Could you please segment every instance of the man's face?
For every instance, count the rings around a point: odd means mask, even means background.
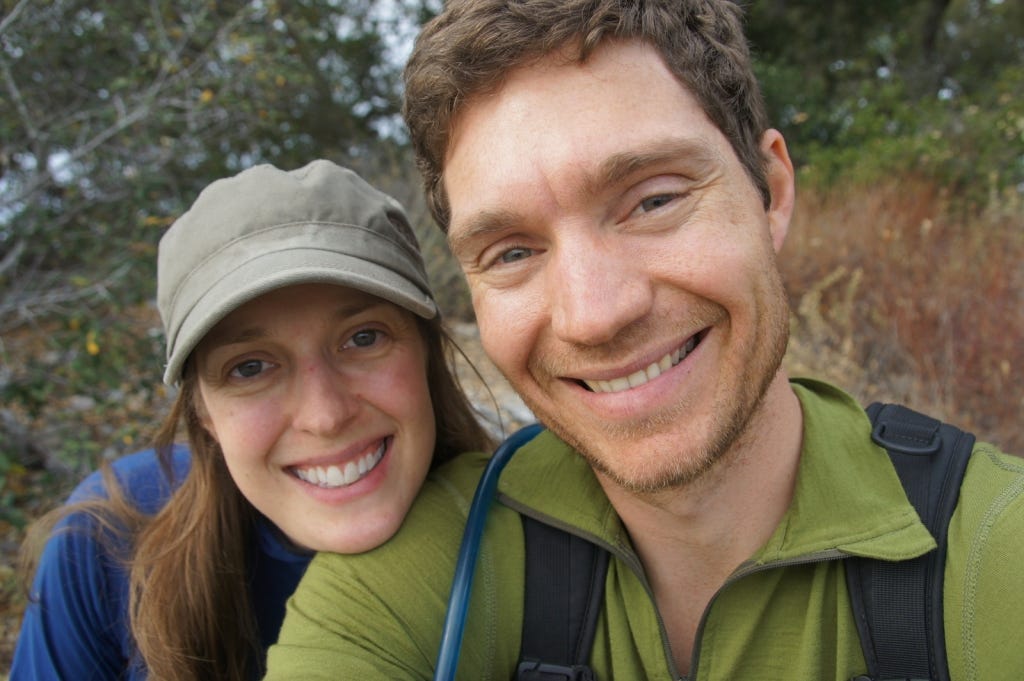
[[[514,71],[497,92],[472,98],[456,119],[444,175],[451,207],[450,241],[469,283],[485,349],[540,420],[586,456],[601,477],[630,491],[657,491],[695,479],[726,451],[743,431],[775,377],[786,347],[788,308],[774,258],[787,228],[792,195],[792,170],[782,138],[770,130],[763,143],[773,195],[782,195],[768,211],[728,142],[652,49],[637,43],[610,43],[601,47],[583,66],[556,55]]]

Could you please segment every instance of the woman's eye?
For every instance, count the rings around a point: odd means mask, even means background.
[[[230,372],[230,376],[238,378],[251,378],[260,374],[265,369],[265,362],[257,359],[250,359],[242,362],[234,366]]]
[[[376,330],[368,329],[356,332],[346,344],[346,347],[351,346],[362,348],[371,347],[377,342],[380,332]]]

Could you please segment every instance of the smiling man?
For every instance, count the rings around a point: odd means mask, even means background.
[[[482,548],[458,678],[514,679],[523,626],[524,558],[522,514],[597,544],[611,553],[589,666],[598,679],[859,679],[867,667],[844,579],[846,555],[896,561],[930,553],[937,544],[914,511],[884,450],[871,443],[871,425],[861,406],[837,388],[812,380],[791,380],[781,366],[788,339],[788,305],[776,262],[793,210],[794,173],[784,138],[767,124],[736,4],[722,0],[452,0],[420,36],[406,71],[406,114],[431,207],[468,279],[485,350],[549,431],[522,448],[505,470]],[[317,559],[295,598],[279,646],[271,651],[271,670],[309,678],[344,668],[347,678],[430,679],[458,537],[481,457],[466,457],[440,473],[424,490],[403,530],[386,547],[355,560]],[[972,456],[950,530],[944,597],[946,645],[952,679],[1018,679],[1024,671],[1024,653],[1008,632],[1021,630],[1024,597],[1017,565],[1024,557],[1024,465],[982,443]],[[415,603],[400,604],[376,575],[392,564],[416,584]],[[325,603],[362,603],[362,618],[337,615]]]
[[[636,492],[657,492],[693,480],[728,454],[735,458],[752,445],[770,451],[781,437],[793,464],[799,438],[799,406],[779,367],[786,346],[787,302],[773,257],[786,232],[793,195],[793,173],[782,137],[772,130],[761,143],[772,200],[768,209],[726,139],[666,67],[655,49],[641,43],[611,41],[580,65],[566,49],[509,74],[496,94],[470,102],[454,120],[443,174],[451,209],[449,233],[453,250],[468,278],[485,348],[540,419],[587,457],[612,492],[631,502]],[[766,409],[777,424],[772,442],[739,442]],[[758,457],[751,464],[774,469],[778,463]]]

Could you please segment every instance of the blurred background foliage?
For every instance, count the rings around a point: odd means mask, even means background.
[[[357,168],[420,210],[418,183],[409,165],[399,112],[401,62],[418,25],[432,13],[432,0],[193,0],[93,3],[82,0],[1,0],[0,43],[0,334],[57,316],[89,317],[93,306],[128,306],[152,299],[155,244],[163,231],[207,183],[262,161],[292,168],[324,156]],[[1012,0],[757,0],[747,3],[749,32],[774,123],[784,131],[807,187],[821,189],[882,181],[896,173],[932,178],[963,199],[985,203],[993,193],[1024,186],[1024,3]],[[457,285],[445,307],[458,317],[470,314]]]
[[[1021,192],[1024,181],[1024,2],[1012,0],[868,0],[822,3],[811,0],[759,0],[749,3],[749,29],[758,60],[758,71],[775,125],[782,129],[805,179],[819,189],[839,184],[871,184],[894,174],[911,174],[936,180],[967,200],[986,201],[990,191],[1014,187]]]
[[[0,0],[0,521],[19,529],[41,496],[31,470],[73,479],[104,459],[144,445],[168,397],[159,382],[163,342],[153,307],[156,245],[163,231],[209,182],[265,161],[290,169],[322,156],[353,167],[407,204],[416,223],[441,304],[451,319],[472,320],[465,288],[425,210],[400,119],[400,68],[419,25],[437,8],[433,0],[157,0],[96,3],[83,0]],[[756,0],[747,4],[749,31],[774,124],[784,131],[800,171],[806,238],[787,266],[802,343],[824,364],[823,345],[857,366],[895,372],[914,390],[862,382],[858,396],[945,397],[936,407],[961,423],[994,428],[1001,445],[1024,449],[1019,429],[1024,400],[1012,377],[1024,363],[1021,346],[1021,213],[1024,172],[1024,1],[1004,0]],[[995,318],[974,319],[972,298],[936,307],[933,318],[883,310],[887,301],[920,311],[943,281],[933,270],[939,258],[962,258],[968,270],[985,270],[989,251],[1000,254],[999,269],[982,282],[961,271],[951,284],[1002,310]],[[900,281],[909,260],[904,251],[888,248],[902,234],[916,234],[912,254],[925,254],[916,289]],[[970,341],[972,352],[921,358],[939,333]],[[975,404],[957,396],[957,376],[936,366],[963,360]],[[941,233],[945,250],[928,253]],[[898,344],[890,352],[878,352],[881,341]],[[965,309],[963,319],[950,317],[949,309]],[[867,339],[853,348],[853,330]],[[1000,340],[987,355],[986,338]],[[882,356],[899,362],[872,366]]]
[[[291,0],[110,2],[4,0],[0,30],[0,397],[5,413],[0,430],[0,473],[14,462],[33,462],[38,449],[46,467],[90,468],[115,432],[54,424],[40,443],[30,425],[62,395],[77,398],[66,408],[88,418],[123,405],[130,394],[140,406],[162,397],[158,372],[161,359],[159,325],[142,335],[124,320],[144,318],[154,296],[156,245],[163,231],[209,182],[265,161],[290,169],[322,156],[353,166],[411,204],[419,193],[404,149],[400,108],[400,70],[408,44],[428,10],[413,2]],[[17,364],[13,343],[35,340],[34,362]],[[424,246],[443,253],[443,240],[432,236]],[[131,447],[137,438],[127,436],[115,448]]]

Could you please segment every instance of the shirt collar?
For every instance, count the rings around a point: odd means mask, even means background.
[[[773,535],[750,560],[758,564],[794,560],[830,551],[890,560],[902,560],[926,553],[936,545],[907,499],[884,450],[869,441],[870,423],[864,410],[853,398],[832,385],[809,379],[796,379],[791,384],[800,401],[804,417],[803,443],[793,501]],[[501,501],[512,508],[632,554],[628,535],[588,464],[565,443],[545,430],[517,452],[505,469],[498,487]]]

